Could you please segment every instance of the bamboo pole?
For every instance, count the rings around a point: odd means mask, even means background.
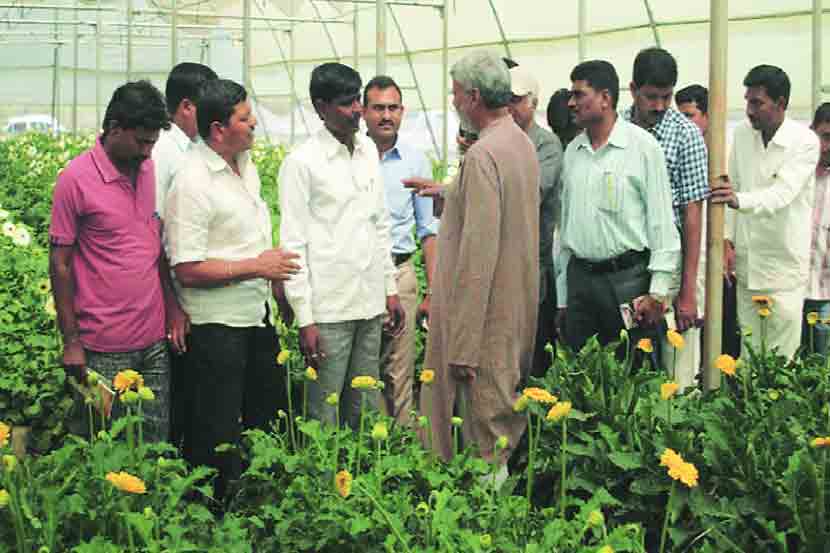
[[[822,51],[823,7],[823,0],[813,0],[812,33],[812,108],[814,112],[821,103],[822,95]]]
[[[720,176],[726,174],[726,87],[728,50],[728,0],[710,0],[710,45],[709,126],[707,134],[708,158],[710,182],[712,187],[721,186]],[[707,239],[706,281],[703,382],[706,390],[716,390],[720,384],[720,374],[714,363],[722,351],[722,322],[724,227],[725,205],[707,203]]]
[[[381,75],[386,74],[387,44],[387,25],[386,8],[387,10],[386,0],[377,0],[376,5],[376,74]]]
[[[579,0],[578,9],[578,61],[581,62],[586,61],[587,51],[587,0]]]

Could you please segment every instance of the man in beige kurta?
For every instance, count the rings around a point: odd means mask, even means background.
[[[456,400],[465,419],[463,429],[465,444],[475,444],[484,459],[505,462],[526,427],[524,417],[512,411],[522,370],[531,367],[536,330],[539,286],[539,167],[535,149],[525,133],[517,126],[505,108],[511,97],[509,75],[501,59],[490,54],[476,52],[459,61],[453,69],[454,102],[461,117],[467,117],[479,133],[479,139],[467,152],[455,181],[444,192],[445,202],[438,239],[438,258],[433,284],[429,339],[424,367],[435,369],[435,381],[423,389],[422,406],[431,418],[433,447],[446,460],[452,456],[451,418]],[[509,445],[505,450],[494,451],[498,437],[506,435]],[[481,71],[495,71],[495,76],[475,78]]]

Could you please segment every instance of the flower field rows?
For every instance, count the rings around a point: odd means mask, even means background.
[[[69,409],[48,282],[47,230],[52,187],[58,170],[90,144],[90,139],[52,138],[32,135],[0,143],[0,272],[0,334],[0,551],[101,553],[105,552],[449,552],[600,553],[657,551],[824,553],[829,540],[827,453],[830,448],[830,368],[825,358],[813,354],[789,364],[767,351],[748,351],[742,359],[721,358],[722,388],[713,393],[682,392],[662,373],[632,368],[651,344],[638,343],[633,355],[618,361],[614,345],[604,348],[592,341],[578,354],[558,350],[546,376],[525,389],[514,407],[528,418],[528,433],[510,464],[511,477],[499,488],[493,485],[498,468],[480,459],[459,441],[460,418],[453,419],[457,455],[447,464],[422,448],[416,429],[403,428],[376,412],[362,412],[359,431],[327,427],[305,417],[304,387],[318,376],[303,365],[293,329],[283,329],[283,360],[291,373],[294,409],[277,414],[273,432],[249,432],[238,449],[247,466],[222,517],[210,495],[209,468],[187,468],[170,445],[143,443],[140,406],[155,399],[136,372],[122,372],[114,383],[129,415],[113,424],[95,419],[91,441],[67,435],[62,423]],[[263,148],[255,151],[267,201],[276,209],[276,175],[284,150]],[[11,425],[32,426],[31,454],[21,459],[11,455]],[[377,383],[366,377],[352,383],[363,394],[380,394]],[[425,368],[419,385],[430,386],[434,373]],[[430,419],[421,413],[416,425],[428,428]],[[676,348],[684,347],[681,335],[669,337]],[[337,410],[337,396],[327,400]]]

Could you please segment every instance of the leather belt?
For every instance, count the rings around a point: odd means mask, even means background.
[[[576,257],[572,258],[586,271],[595,274],[600,274],[618,272],[642,263],[648,263],[650,256],[649,250],[640,251],[630,250],[613,258],[601,261],[592,261]]]
[[[410,252],[408,253],[392,254],[393,259],[395,266],[399,266],[408,261],[414,253]]]

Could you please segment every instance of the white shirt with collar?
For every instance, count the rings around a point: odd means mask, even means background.
[[[353,155],[324,127],[289,154],[282,164],[279,175],[280,221],[280,239],[282,247],[299,255],[300,271],[285,283],[286,296],[295,313],[300,327],[316,323],[329,323],[369,319],[384,313],[386,296],[396,294],[395,267],[391,257],[390,223],[384,196],[384,182],[380,172],[377,148],[372,140],[357,133]]]
[[[236,174],[222,157],[217,154],[205,143],[199,143],[187,154],[187,158],[175,177],[173,186],[167,198],[164,239],[172,268],[181,263],[218,259],[233,261],[256,257],[273,245],[272,229],[269,208],[260,196],[261,183],[249,152],[242,152],[237,159],[240,175]],[[177,286],[182,307],[190,316],[194,324],[218,323],[233,327],[262,326],[270,290],[269,281],[262,279],[252,279],[217,288],[185,288]]]
[[[819,155],[819,143],[815,134],[807,127],[786,118],[765,148],[760,131],[754,130],[747,120],[735,129],[729,164],[729,176],[738,200],[739,208],[727,210],[727,237],[734,243],[736,251],[736,271],[739,281],[750,290],[796,289],[807,285],[810,259],[811,225],[815,186],[815,170]]]
[[[183,164],[186,158],[186,154],[195,143],[191,140],[183,130],[174,123],[171,123],[170,129],[161,132],[152,152],[152,158],[155,164],[156,186],[156,210],[160,217],[164,215],[166,198],[172,185],[176,173]]]

